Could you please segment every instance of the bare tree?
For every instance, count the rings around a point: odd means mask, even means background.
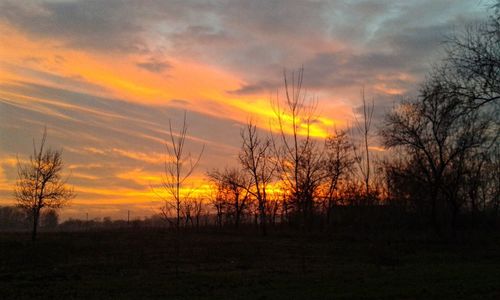
[[[409,167],[413,177],[421,181],[421,198],[425,199],[424,188],[429,188],[427,196],[430,203],[430,210],[431,222],[439,233],[438,212],[439,205],[447,205],[450,210],[453,229],[455,228],[456,217],[463,203],[458,193],[463,183],[464,175],[467,171],[467,161],[474,159],[475,154],[482,151],[483,147],[497,138],[492,135],[493,124],[490,118],[480,114],[476,111],[470,111],[461,98],[448,93],[447,87],[442,85],[439,77],[435,77],[423,86],[420,98],[414,102],[403,104],[387,115],[385,127],[381,132],[385,145],[390,148],[400,148],[408,157]]]
[[[184,222],[184,226],[187,227],[189,226],[198,228],[200,224],[200,219],[203,212],[203,199],[198,197],[190,197],[192,198],[186,199],[181,203],[181,214]]]
[[[470,109],[477,109],[486,104],[500,101],[500,2],[496,1],[492,8],[492,13],[487,21],[471,25],[449,37],[447,43],[447,55],[442,66],[442,81],[449,86],[448,92],[457,96],[467,98],[467,104]]]
[[[177,278],[179,275],[180,247],[181,237],[180,233],[181,217],[183,213],[186,219],[185,226],[190,220],[192,224],[192,206],[189,202],[190,196],[197,189],[187,185],[188,180],[195,170],[199,163],[204,150],[204,145],[197,156],[193,157],[190,152],[185,153],[185,144],[187,136],[187,130],[186,113],[184,113],[182,126],[178,133],[174,133],[170,119],[169,121],[169,136],[165,144],[167,155],[164,165],[164,171],[161,182],[161,187],[171,197],[166,199],[159,193],[155,191],[158,196],[163,198],[165,202],[164,206],[160,209],[162,214],[167,221],[171,223],[171,212],[174,211],[175,224],[175,272]]]
[[[195,207],[195,204],[193,200],[189,199],[185,199],[181,204],[181,214],[184,220],[184,227],[188,227],[190,224],[192,228],[194,224],[193,216]]]
[[[201,198],[196,198],[192,200],[193,206],[193,212],[195,220],[196,228],[199,228],[200,224],[200,220],[204,210],[203,205],[203,199]]]
[[[223,216],[225,212],[227,205],[227,190],[221,178],[217,177],[210,177],[211,186],[208,197],[211,206],[215,209],[216,215],[215,225],[220,229],[223,225]]]
[[[222,186],[226,191],[226,213],[231,215],[231,217],[236,228],[238,228],[240,224],[245,212],[248,208],[250,197],[250,190],[252,182],[247,174],[235,168],[231,169],[226,169],[223,171],[215,170],[208,173],[208,176],[215,182],[222,185]]]
[[[164,222],[164,223],[168,224],[168,227],[175,227],[176,222],[175,213],[175,207],[172,203],[167,200],[164,200],[164,205],[160,207],[160,212],[159,214]],[[154,192],[158,194],[160,193]]]
[[[497,0],[488,22],[477,24],[455,34],[448,40],[446,57],[433,71],[423,85],[419,98],[412,102],[402,104],[386,116],[386,127],[381,131],[386,147],[403,149],[403,163],[391,168],[391,189],[411,200],[429,202],[431,221],[435,228],[439,230],[438,217],[440,207],[447,206],[453,232],[455,232],[457,217],[460,211],[469,204],[472,211],[479,209],[478,199],[482,198],[484,208],[487,202],[495,203],[493,189],[498,178],[495,174],[495,149],[498,145],[499,131],[500,69],[500,4]]]
[[[355,114],[355,128],[359,136],[361,136],[362,140],[361,146],[363,150],[360,153],[355,146],[353,148],[355,155],[355,160],[358,166],[360,172],[362,176],[365,189],[365,193],[366,197],[370,197],[370,182],[371,170],[369,144],[369,139],[371,134],[371,130],[374,108],[374,103],[373,99],[369,105],[366,101],[364,89],[363,88],[361,93],[362,97],[362,120],[358,119]]]
[[[271,155],[270,151],[271,141],[268,139],[259,138],[257,131],[257,127],[250,121],[241,132],[241,136],[243,141],[241,150],[239,155],[239,159],[244,171],[247,173],[251,181],[249,185],[248,192],[253,196],[254,196],[258,203],[259,223],[262,235],[267,235],[266,225],[267,221],[266,214],[266,209],[268,197],[267,192],[268,186],[271,182],[274,176],[275,166],[271,159]]]
[[[322,164],[323,149],[319,148],[311,132],[311,126],[315,119],[316,103],[308,98],[303,86],[303,69],[299,69],[298,73],[292,72],[289,77],[284,71],[284,97],[277,96],[276,101],[272,102],[278,128],[278,134],[273,139],[273,148],[276,159],[277,169],[284,187],[290,191],[290,198],[287,205],[292,205],[300,224],[309,227],[312,223],[314,204],[314,198],[322,179]]]
[[[188,198],[195,189],[187,186],[188,178],[192,175],[199,163],[204,150],[204,146],[195,158],[189,152],[185,153],[185,145],[187,134],[186,112],[184,114],[183,123],[181,128],[178,133],[174,133],[171,122],[169,120],[169,139],[165,144],[168,156],[164,163],[164,173],[162,177],[162,188],[170,195],[171,199],[165,199],[165,205],[161,211],[168,220],[170,212],[173,208],[175,215],[175,227],[178,232],[180,226],[183,202]],[[185,189],[184,193],[180,190]]]
[[[275,190],[271,191],[273,192],[268,193],[269,197],[268,202],[268,204],[266,208],[266,215],[268,216],[269,222],[274,227],[277,223],[277,218],[279,214],[280,209],[283,213],[283,193],[279,191]],[[282,221],[283,219],[279,220]]]
[[[45,128],[39,148],[38,149],[33,139],[33,153],[30,157],[28,163],[21,163],[18,158],[17,168],[18,176],[14,191],[14,195],[18,206],[26,210],[32,219],[32,241],[36,240],[38,226],[39,224],[40,213],[43,208],[50,208],[54,209],[59,208],[66,204],[69,200],[75,197],[74,189],[66,187],[67,178],[62,177],[63,164],[62,157],[62,150],[45,149],[45,145],[47,134]]]
[[[325,202],[326,220],[327,224],[330,224],[331,218],[331,214],[336,198],[341,180],[346,179],[348,175],[352,170],[354,160],[351,154],[352,145],[349,141],[346,131],[336,129],[333,135],[328,137],[325,141],[325,159],[324,163],[325,175],[324,191],[323,195]]]

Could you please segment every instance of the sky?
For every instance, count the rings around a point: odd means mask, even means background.
[[[444,41],[454,32],[486,18],[491,1],[472,0],[364,1],[353,0],[205,1],[180,0],[176,1],[87,0],[17,1],[0,0],[0,206],[15,204],[12,191],[16,178],[16,163],[26,161],[32,151],[33,139],[39,143],[44,127],[47,127],[47,144],[54,149],[62,149],[66,175],[78,196],[59,212],[63,219],[110,216],[115,219],[126,218],[129,209],[132,217],[142,217],[157,213],[162,203],[154,188],[160,181],[166,154],[164,146],[170,120],[174,129],[179,129],[186,111],[188,127],[187,148],[194,153],[205,147],[199,167],[192,177],[191,185],[203,189],[205,172],[236,164],[240,143],[240,130],[249,119],[253,120],[265,134],[274,115],[269,101],[283,96],[283,75],[303,67],[307,96],[317,102],[319,117],[314,124],[314,135],[321,138],[338,128],[348,128],[359,111],[362,89],[376,104],[375,122],[400,99],[416,95],[419,84],[443,55]]]

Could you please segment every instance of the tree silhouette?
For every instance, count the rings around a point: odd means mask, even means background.
[[[498,163],[497,152],[500,133],[499,127],[500,73],[500,21],[499,3],[497,3],[488,22],[479,23],[453,35],[447,42],[447,56],[433,71],[422,86],[419,98],[412,102],[403,103],[386,116],[385,126],[381,131],[386,147],[402,149],[405,156],[401,166],[391,168],[391,183],[405,183],[412,188],[406,190],[411,198],[428,199],[430,206],[430,216],[434,227],[438,229],[438,210],[440,206],[447,206],[449,213],[452,227],[455,232],[458,213],[468,204],[470,209],[477,212],[480,194],[485,208],[489,198],[493,204],[498,202],[495,198],[498,187],[498,171],[494,170]],[[418,197],[410,195],[418,191]],[[417,180],[420,184],[411,184]],[[397,188],[401,191],[406,189]]]
[[[326,221],[329,225],[331,221],[331,214],[335,201],[335,197],[342,180],[347,178],[353,167],[355,161],[351,154],[352,145],[348,138],[346,131],[336,129],[333,135],[329,136],[325,141],[325,160],[324,158],[325,181],[323,195],[325,203]]]
[[[271,155],[270,151],[271,143],[269,139],[259,137],[256,126],[250,121],[241,132],[241,136],[243,141],[239,157],[240,162],[244,170],[251,179],[251,183],[247,187],[248,192],[256,198],[258,203],[259,223],[262,235],[267,235],[266,226],[267,220],[266,216],[267,202],[268,198],[267,191],[268,187],[274,176],[275,166],[271,160]]]
[[[27,211],[32,220],[32,241],[36,240],[38,226],[39,226],[40,213],[43,208],[50,208],[54,209],[59,208],[66,204],[70,200],[76,196],[72,189],[67,187],[66,183],[67,179],[62,178],[61,173],[63,169],[62,150],[45,149],[45,145],[47,134],[45,128],[39,148],[37,148],[33,139],[33,153],[30,157],[28,163],[21,163],[18,158],[17,168],[18,176],[14,191],[14,196],[17,202],[17,205]]]
[[[370,104],[366,102],[365,93],[363,88],[362,93],[362,116],[361,120],[355,116],[355,128],[357,132],[362,138],[362,151],[358,151],[356,147],[352,148],[355,154],[355,161],[362,176],[365,189],[365,195],[368,199],[370,196],[370,189],[371,166],[369,146],[369,141],[371,133],[372,124],[374,109],[374,101],[372,100]]]
[[[165,145],[167,152],[167,158],[164,163],[164,172],[162,178],[162,188],[168,193],[171,198],[165,199],[165,205],[161,210],[167,219],[170,217],[169,212],[173,209],[175,212],[175,229],[179,231],[182,212],[183,202],[188,201],[190,194],[195,190],[191,188],[187,188],[187,181],[195,170],[199,163],[204,150],[204,145],[196,157],[194,157],[189,152],[185,153],[185,146],[187,131],[186,112],[184,114],[182,126],[178,133],[174,133],[171,122],[169,120],[169,134],[168,139]],[[184,187],[188,190],[183,195],[181,191]]]
[[[310,227],[313,221],[314,199],[324,177],[322,168],[323,150],[319,148],[311,133],[311,126],[315,119],[316,103],[310,100],[303,86],[303,67],[297,73],[293,72],[289,75],[284,71],[284,96],[277,95],[276,101],[272,102],[278,128],[278,134],[272,138],[273,148],[276,161],[277,171],[284,186],[290,193],[289,202],[293,209],[300,226]]]
[[[215,170],[208,173],[209,178],[215,183],[221,184],[222,188],[226,190],[225,195],[227,199],[225,199],[226,209],[226,213],[228,213],[233,220],[235,228],[238,228],[240,224],[245,212],[248,208],[250,200],[250,189],[253,183],[244,171],[235,168],[230,169],[226,169],[223,171]]]
[[[446,51],[447,55],[441,69],[442,81],[449,86],[448,93],[465,98],[470,109],[477,109],[486,104],[500,100],[500,2],[497,2],[492,8],[492,13],[487,21],[470,26],[448,38]]]
[[[189,201],[191,194],[197,189],[187,186],[187,181],[195,170],[199,163],[204,150],[204,145],[197,156],[193,157],[190,152],[185,152],[185,145],[187,134],[187,130],[186,113],[184,113],[182,126],[178,133],[174,133],[170,119],[169,121],[169,132],[168,139],[165,144],[167,155],[164,165],[164,171],[161,182],[163,190],[169,194],[170,198],[164,198],[165,203],[161,211],[166,220],[170,222],[170,213],[172,209],[175,211],[175,241],[174,245],[175,251],[175,274],[177,279],[179,275],[180,247],[181,237],[180,233],[181,217],[183,213],[186,219],[185,226],[190,219],[192,224],[192,210],[194,210],[194,205]]]
[[[408,158],[408,170],[423,183],[422,188],[428,188],[428,200],[430,204],[430,218],[435,229],[439,232],[438,211],[440,205],[448,205],[452,219],[452,225],[454,228],[457,215],[462,204],[458,193],[463,184],[464,174],[470,172],[468,162],[474,160],[477,153],[486,150],[485,146],[496,140],[496,134],[491,131],[493,124],[490,118],[480,114],[476,111],[471,111],[461,98],[448,93],[447,87],[441,84],[438,78],[434,78],[423,86],[420,98],[413,102],[404,103],[395,109],[386,116],[385,125],[381,132],[384,144],[390,148],[399,148]],[[421,194],[421,199],[426,197]]]

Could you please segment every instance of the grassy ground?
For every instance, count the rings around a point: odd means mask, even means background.
[[[29,242],[29,233],[0,233],[0,299],[60,298],[65,299],[131,299],[146,298],[191,299],[195,298],[232,299],[500,299],[500,237],[496,235],[478,237],[470,236],[467,241],[449,242],[427,240],[414,234],[380,235],[343,234],[339,233],[301,236],[294,234],[275,233],[265,238],[249,233],[235,233],[193,232],[183,234],[180,244],[180,257],[176,276],[175,241],[172,233],[151,230],[132,230],[111,232],[42,233],[36,243]]]

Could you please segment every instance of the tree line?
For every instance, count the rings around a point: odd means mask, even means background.
[[[168,154],[165,162],[161,185],[150,188],[165,202],[158,214],[178,232],[181,227],[200,227],[202,217],[209,215],[216,227],[240,227],[245,224],[255,224],[264,236],[271,227],[287,227],[308,231],[320,228],[327,230],[339,224],[360,223],[370,226],[393,222],[412,222],[418,226],[433,229],[436,233],[455,232],[465,223],[498,222],[500,202],[500,146],[499,142],[500,56],[500,6],[496,3],[488,20],[453,35],[447,42],[445,58],[437,64],[421,85],[417,96],[403,100],[387,112],[381,124],[373,124],[375,103],[366,99],[363,90],[361,112],[351,127],[345,129],[333,128],[331,134],[325,138],[315,137],[313,130],[318,120],[317,103],[307,92],[303,84],[304,69],[283,74],[283,89],[270,101],[274,113],[269,130],[260,130],[252,119],[241,130],[241,146],[237,161],[230,167],[209,170],[206,175],[211,187],[209,194],[201,197],[188,181],[202,158],[203,148],[195,155],[185,151],[188,125],[185,116],[179,132],[175,132],[170,122],[166,146]],[[29,164],[19,164],[15,196],[20,207],[31,213],[34,239],[42,207],[58,208],[75,195],[59,174],[62,167],[61,151],[44,150],[45,133],[40,148],[35,147]],[[386,155],[375,159],[370,149],[374,137],[386,148]]]
[[[284,74],[284,89],[271,102],[274,113],[271,128],[266,135],[250,120],[241,131],[241,147],[238,158],[238,167],[211,170],[207,174],[212,186],[209,202],[216,214],[218,226],[233,224],[236,228],[243,222],[252,221],[259,225],[262,234],[266,234],[268,226],[278,223],[308,230],[318,227],[327,228],[332,225],[334,213],[353,206],[359,211],[367,211],[363,218],[383,209],[416,220],[422,226],[429,226],[439,233],[446,230],[455,233],[459,225],[460,218],[474,222],[497,219],[500,205],[500,149],[499,140],[500,56],[500,24],[499,4],[493,7],[488,21],[469,27],[448,39],[445,59],[437,64],[421,85],[417,97],[403,100],[386,114],[383,121],[374,132],[373,124],[374,102],[366,100],[363,91],[361,112],[351,129],[337,129],[324,140],[313,137],[312,128],[318,117],[315,100],[308,96],[303,86],[303,69]],[[377,136],[388,153],[383,159],[373,160],[370,148],[371,136]]]

